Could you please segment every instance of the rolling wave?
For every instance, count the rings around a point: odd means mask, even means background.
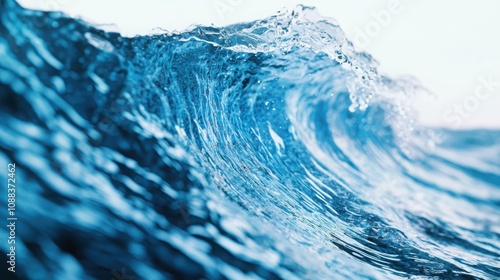
[[[482,130],[456,131],[423,128],[416,123],[411,108],[412,96],[420,92],[419,84],[409,79],[393,79],[378,73],[376,62],[367,53],[357,53],[335,21],[320,16],[314,8],[300,6],[262,20],[219,28],[198,26],[182,32],[125,38],[116,33],[108,33],[60,13],[26,10],[9,0],[0,0],[0,99],[0,160],[4,166],[13,161],[17,165],[19,229],[16,244],[19,266],[15,276],[20,279],[108,279],[125,272],[143,279],[360,279],[492,279],[500,277],[500,131]],[[13,275],[3,269],[2,280]],[[0,206],[7,208],[7,200],[1,199]],[[2,247],[3,263],[8,249]]]

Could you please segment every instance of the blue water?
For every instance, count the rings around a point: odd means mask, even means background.
[[[392,78],[379,74],[376,63],[369,54],[356,52],[335,21],[321,17],[315,9],[300,6],[263,20],[224,27],[196,27],[184,32],[125,38],[115,33],[107,33],[63,14],[25,10],[10,0],[0,0],[0,165],[2,182],[7,181],[7,163],[16,163],[17,199],[16,274],[1,268],[0,279],[406,279],[500,279],[500,131],[484,130],[453,131],[419,126],[411,109],[412,97],[422,92],[417,82]],[[7,261],[6,227],[0,227],[2,264]],[[7,189],[2,183],[0,206],[3,218],[7,215]]]

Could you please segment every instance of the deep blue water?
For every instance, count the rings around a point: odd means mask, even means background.
[[[7,163],[16,163],[17,197],[16,275],[6,270],[8,229],[1,227],[1,279],[406,279],[500,279],[500,131],[484,130],[456,131],[424,128],[414,121],[410,98],[421,91],[416,81],[387,78],[378,72],[377,63],[366,53],[357,53],[336,23],[319,15],[314,9],[301,6],[263,20],[220,28],[200,26],[184,32],[126,38],[114,33],[108,33],[61,14],[24,10],[11,0],[0,0],[0,170],[1,182],[7,182]],[[7,215],[7,186],[1,183],[0,207],[3,218]]]

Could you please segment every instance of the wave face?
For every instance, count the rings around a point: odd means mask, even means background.
[[[455,131],[420,128],[412,119],[411,98],[419,86],[408,80],[395,80],[378,74],[376,62],[366,53],[357,53],[334,21],[320,16],[314,9],[302,6],[259,21],[220,28],[199,26],[184,32],[127,38],[100,30],[59,13],[25,10],[12,1],[1,0],[0,51],[0,160],[5,168],[9,162],[16,162],[19,223],[16,240],[18,263],[16,275],[19,279],[118,279],[124,275],[144,279],[488,279],[500,278],[500,131]],[[2,244],[2,263],[6,261],[7,248]],[[7,209],[7,199],[1,199],[0,208]],[[1,278],[13,276],[3,268]],[[2,237],[9,233],[2,227]]]

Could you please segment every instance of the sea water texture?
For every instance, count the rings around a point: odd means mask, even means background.
[[[1,0],[0,51],[0,121],[1,217],[7,218],[7,164],[16,163],[16,274],[7,271],[7,227],[1,226],[1,279],[319,279],[500,279],[500,131],[484,130],[456,131],[425,128],[416,123],[411,108],[412,96],[421,92],[419,85],[410,79],[393,79],[379,73],[376,62],[368,54],[357,52],[334,20],[322,17],[314,8],[300,6],[262,20],[219,28],[197,26],[183,32],[125,38],[116,33],[108,33],[60,13],[25,10],[11,0]]]

